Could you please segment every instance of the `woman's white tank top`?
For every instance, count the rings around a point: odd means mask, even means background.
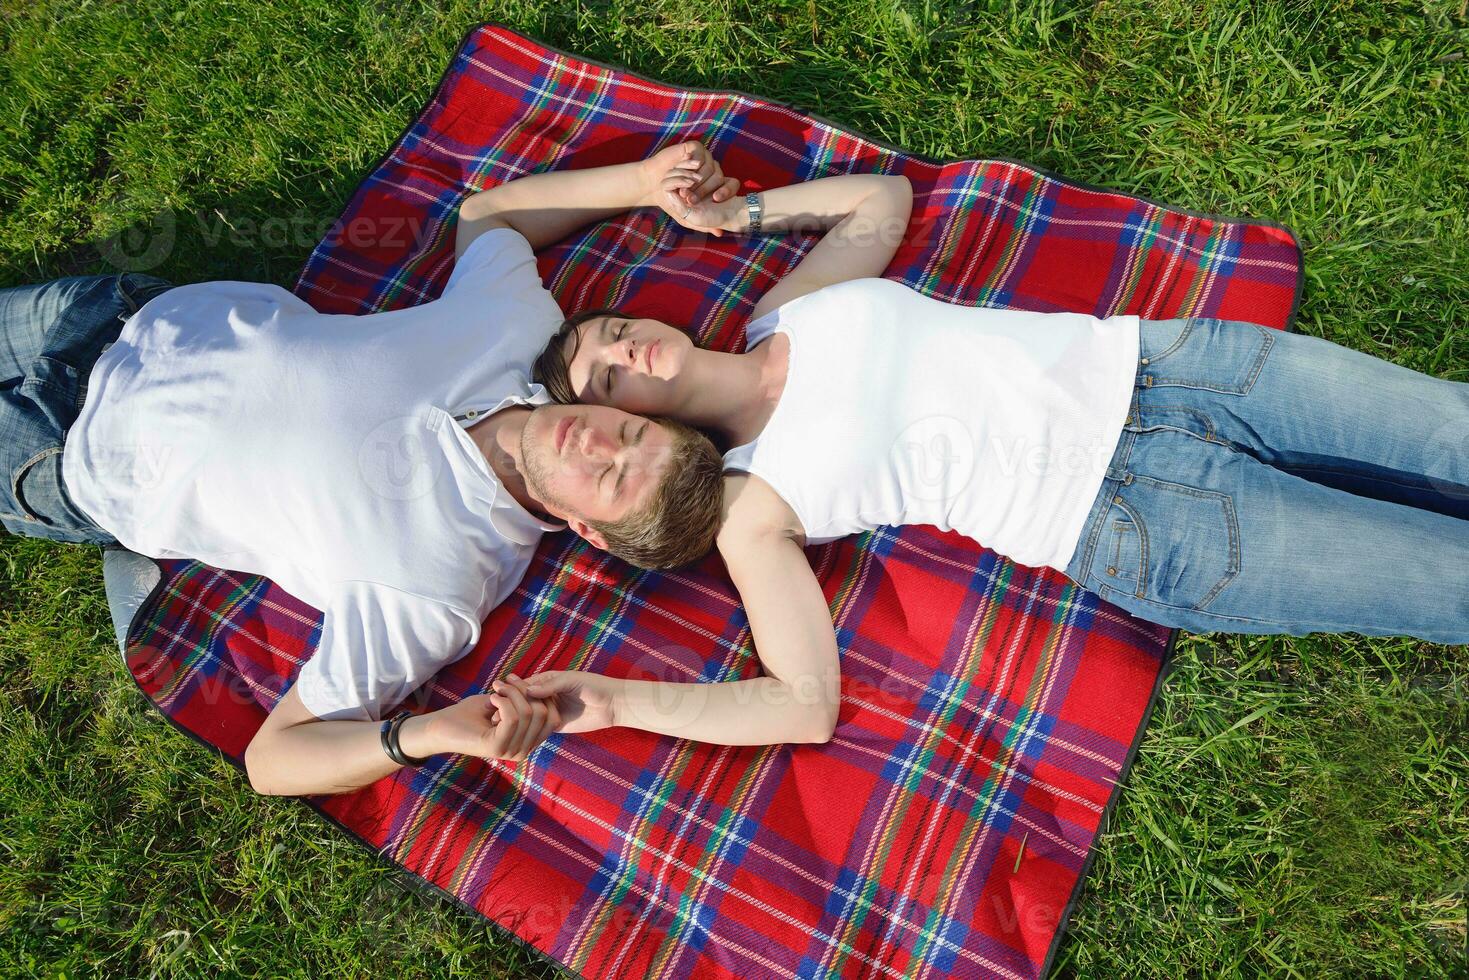
[[[926,524],[960,532],[1020,564],[1065,570],[1121,434],[1135,382],[1139,347],[1139,317],[1031,312],[962,306],[927,297],[899,282],[860,278],[826,287],[776,308],[747,326],[747,350],[779,330],[789,337],[790,359],[785,388],[759,437],[724,454],[725,470],[753,472],[771,485],[797,515],[811,544],[882,526]]]

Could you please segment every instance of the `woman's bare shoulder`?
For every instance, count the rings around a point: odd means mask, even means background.
[[[791,538],[800,543],[804,541],[804,530],[795,512],[771,485],[758,475],[746,472],[733,472],[725,474],[724,485],[723,517],[718,539],[720,552],[727,554],[731,549],[739,549],[755,541],[772,538]]]

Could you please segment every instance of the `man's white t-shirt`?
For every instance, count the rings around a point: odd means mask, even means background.
[[[549,400],[530,377],[533,360],[561,323],[562,312],[541,283],[529,243],[513,229],[492,229],[475,240],[455,266],[441,298],[415,307],[367,315],[323,315],[275,284],[222,281],[180,286],[158,296],[134,314],[91,372],[84,410],[66,435],[62,476],[74,501],[127,548],[155,558],[193,558],[219,568],[261,574],[325,614],[318,647],[296,680],[302,703],[320,719],[377,719],[443,667],[474,648],[484,619],[521,581],[543,531],[560,529],[528,513],[502,486],[465,429],[504,407]]]

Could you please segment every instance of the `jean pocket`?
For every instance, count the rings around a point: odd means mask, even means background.
[[[1141,551],[1137,524],[1125,515],[1111,519],[1109,541],[1105,552],[1107,556],[1106,581],[1112,587],[1132,594],[1136,594],[1142,580]]]
[[[1106,591],[1120,592],[1168,606],[1203,612],[1239,573],[1239,533],[1234,503],[1228,494],[1202,490],[1135,474],[1130,491],[1125,490],[1117,496],[1108,518],[1110,530],[1104,553],[1107,557],[1106,574],[1100,577]]]
[[[1275,330],[1248,322],[1201,318],[1186,320],[1184,329],[1166,346],[1154,354],[1148,354],[1139,361],[1140,386],[1156,388],[1173,386],[1243,395],[1250,391],[1258,377],[1274,342]]]
[[[83,379],[77,368],[67,361],[48,355],[37,355],[27,367],[27,375],[15,389],[12,397],[15,403],[23,406],[27,430],[46,434],[52,440],[63,436],[78,414]],[[32,436],[31,444],[35,446],[38,437]]]
[[[1143,320],[1140,325],[1140,355],[1145,359],[1144,368],[1149,363],[1160,360],[1179,346],[1187,337],[1192,328],[1193,321],[1187,318],[1164,320]]]
[[[57,446],[42,450],[21,465],[12,476],[12,495],[23,517],[47,527],[68,531],[83,531],[96,528],[96,524],[72,502],[64,489],[62,469],[63,447]]]

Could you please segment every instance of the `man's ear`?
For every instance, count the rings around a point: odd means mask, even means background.
[[[579,536],[598,549],[607,550],[607,543],[605,537],[595,528],[580,519],[574,518],[566,518],[568,527]]]

